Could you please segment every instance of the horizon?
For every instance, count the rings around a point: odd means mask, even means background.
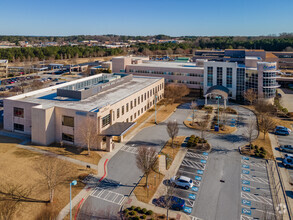
[[[289,33],[293,31],[290,23],[293,19],[293,14],[290,12],[293,7],[293,2],[289,0],[282,1],[282,4],[277,4],[272,0],[260,0],[234,1],[230,0],[222,1],[211,0],[209,3],[190,0],[177,1],[173,0],[163,0],[159,2],[152,0],[147,2],[130,0],[123,2],[116,0],[111,2],[87,0],[81,3],[76,0],[65,0],[61,2],[54,0],[47,2],[43,2],[36,4],[33,0],[23,1],[17,0],[13,2],[6,0],[0,2],[0,7],[4,9],[0,15],[0,22],[1,28],[0,35],[7,36],[56,36],[103,35],[138,36],[151,36],[161,34],[174,37],[185,36],[249,36],[253,37],[258,36],[265,36],[285,32]]]

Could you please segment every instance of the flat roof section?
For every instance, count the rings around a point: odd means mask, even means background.
[[[135,122],[118,122],[112,125],[101,133],[100,135],[103,136],[121,136],[126,132],[137,123]]]
[[[153,77],[133,76],[132,80],[112,88],[108,90],[89,97],[85,99],[81,100],[65,97],[57,96],[57,87],[49,90],[39,90],[39,92],[35,91],[30,95],[22,94],[20,98],[10,99],[24,102],[33,103],[42,105],[42,108],[48,108],[53,106],[84,111],[98,112],[102,107],[116,103],[123,99],[124,99],[149,86],[162,79],[158,77]],[[71,83],[75,81],[71,81]],[[86,78],[83,79],[86,80]]]
[[[151,67],[174,68],[191,69],[204,69],[203,67],[197,66],[196,67],[196,63],[189,63],[183,62],[185,63],[179,62],[163,62],[147,61],[149,62],[145,62],[137,64],[131,64],[127,66],[131,67],[135,67],[138,66],[145,67]]]

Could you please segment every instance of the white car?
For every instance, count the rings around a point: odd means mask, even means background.
[[[191,178],[184,176],[175,176],[170,179],[171,184],[172,184],[178,187],[182,187],[186,189],[192,188],[193,186],[193,182]]]
[[[282,151],[290,153],[293,153],[293,145],[280,145],[279,149]]]

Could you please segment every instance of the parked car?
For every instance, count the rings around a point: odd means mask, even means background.
[[[288,152],[289,153],[293,153],[293,145],[280,145],[279,147],[280,151]]]
[[[293,158],[291,157],[285,157],[282,162],[285,167],[288,168],[292,168],[293,166]]]
[[[291,131],[291,130],[286,127],[282,126],[276,126],[274,133],[277,135],[290,135]]]
[[[187,189],[192,188],[193,186],[193,182],[191,178],[184,176],[175,176],[170,179],[171,184],[175,185],[173,186],[181,187]]]
[[[185,200],[184,200],[180,198],[175,196],[171,196],[169,199],[170,203],[169,203],[171,207],[170,208],[170,209],[177,210],[179,211],[184,210],[185,206]],[[157,206],[163,207],[163,208],[167,207],[167,203],[166,198],[168,197],[164,196],[159,197],[161,198],[155,199],[154,199],[153,203]]]

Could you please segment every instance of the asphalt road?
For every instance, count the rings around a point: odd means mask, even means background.
[[[200,218],[208,220],[217,219],[221,220],[234,219],[239,219],[241,214],[241,157],[238,151],[238,147],[246,143],[245,133],[246,125],[248,118],[254,116],[249,110],[236,106],[232,106],[240,113],[240,120],[237,131],[233,134],[227,135],[209,134],[207,138],[213,149],[210,153],[205,174],[205,178],[201,186],[200,192],[197,196],[197,200],[196,205],[193,209],[191,215]],[[108,162],[108,172],[107,179],[101,183],[106,186],[99,190],[105,190],[121,195],[128,196],[143,174],[136,166],[135,157],[136,157],[135,150],[137,147],[142,145],[154,147],[158,151],[169,138],[166,129],[166,122],[152,127],[145,128],[140,132],[126,144],[127,148],[122,149]],[[90,196],[85,202],[80,212],[79,219],[83,219],[83,216],[96,216],[102,213],[106,210],[112,210],[112,214],[120,210],[120,204],[115,203],[107,197],[101,196],[97,194],[98,196]],[[189,105],[185,104],[178,108],[177,110],[168,120],[176,120],[179,125],[179,136],[199,135],[199,132],[190,129],[184,126],[183,122],[190,112]],[[114,183],[108,188],[107,182]],[[224,179],[224,183],[219,181]]]

